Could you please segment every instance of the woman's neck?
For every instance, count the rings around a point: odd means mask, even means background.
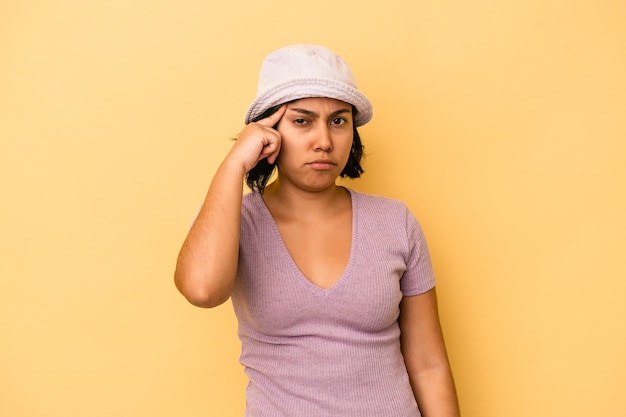
[[[276,180],[265,188],[263,198],[270,211],[275,218],[299,218],[301,219],[331,216],[337,212],[351,207],[351,201],[349,192],[345,188],[335,185],[319,191],[311,191],[285,186]]]

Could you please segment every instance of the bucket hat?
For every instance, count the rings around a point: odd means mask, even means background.
[[[353,105],[356,109],[354,123],[357,127],[366,124],[372,117],[373,111],[371,103],[358,89],[353,75],[350,69],[343,59],[333,52],[322,46],[303,44],[298,44],[281,48],[269,54],[263,62],[260,70],[256,97],[247,110],[245,120],[247,124],[270,108],[294,100],[311,97],[326,97],[340,100]]]

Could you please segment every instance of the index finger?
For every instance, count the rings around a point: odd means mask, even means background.
[[[286,110],[286,104],[284,104],[280,106],[280,107],[276,112],[266,118],[262,119],[257,122],[258,123],[264,126],[271,127],[275,126],[280,120],[284,114]]]

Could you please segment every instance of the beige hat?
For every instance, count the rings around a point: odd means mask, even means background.
[[[294,100],[310,97],[326,97],[340,100],[355,106],[356,110],[354,122],[356,126],[365,125],[372,117],[373,111],[371,103],[357,88],[356,82],[350,69],[342,58],[324,47],[313,45],[300,44],[285,47],[271,53],[266,58],[261,67],[256,98],[249,107],[245,117],[245,123],[247,124],[270,108]]]

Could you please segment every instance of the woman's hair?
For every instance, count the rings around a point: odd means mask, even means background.
[[[251,190],[263,193],[265,187],[276,167],[276,163],[270,164],[265,157],[257,163],[245,176],[246,183]],[[353,123],[353,140],[348,160],[339,177],[359,178],[364,171],[361,165],[361,160],[363,156],[363,152],[364,148],[357,130]],[[256,122],[270,116],[277,111],[282,105],[287,103],[272,107],[267,110],[252,120],[252,122]],[[353,116],[357,110],[352,105]]]

